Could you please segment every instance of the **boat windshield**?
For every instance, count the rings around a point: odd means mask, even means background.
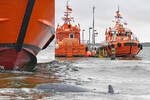
[[[119,32],[118,31],[117,36],[130,36],[131,32]]]

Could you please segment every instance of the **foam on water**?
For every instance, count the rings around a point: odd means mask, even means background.
[[[63,83],[91,90],[90,92],[80,93],[76,92],[72,93],[73,92],[66,92],[68,93],[63,92],[59,93],[59,92],[52,95],[43,97],[43,100],[49,100],[47,99],[58,100],[150,100],[150,78],[149,80],[150,74],[150,56],[149,52],[150,48],[144,48],[142,52],[139,55],[141,59],[142,60],[123,60],[117,59],[112,61],[110,58],[84,58],[74,61],[58,61],[56,60],[50,63],[48,63],[37,67],[41,67],[45,69],[44,71],[47,72],[51,72],[50,76],[53,77],[57,77],[59,81]],[[24,92],[26,96],[27,95],[29,95],[25,93],[34,94],[41,94],[42,91],[37,89],[30,89],[26,88],[16,89],[11,89],[8,88],[4,89],[0,89],[0,94],[3,93],[7,94],[8,93],[16,93],[20,92],[20,93]],[[38,62],[49,62],[49,52],[47,49],[46,53],[39,55]],[[108,85],[112,85],[114,89],[115,94],[112,95],[107,93],[108,91]],[[7,96],[0,96],[0,99],[5,97],[8,98]],[[21,98],[20,94],[17,98]],[[33,73],[28,73],[31,74],[35,74]],[[20,72],[15,72],[18,73]]]

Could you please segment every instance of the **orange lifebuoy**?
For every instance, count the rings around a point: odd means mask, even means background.
[[[90,57],[91,56],[91,52],[89,51],[86,52],[86,57]]]

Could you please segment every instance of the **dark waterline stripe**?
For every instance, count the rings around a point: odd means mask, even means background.
[[[29,44],[23,44],[22,47],[31,49],[37,52],[39,52],[41,49],[39,47]],[[16,46],[16,43],[0,43],[0,47],[13,48],[17,47]]]
[[[28,0],[27,8],[26,9],[22,24],[19,35],[17,41],[16,45],[16,49],[17,51],[21,51],[22,47],[23,47],[24,41],[26,34],[29,23],[33,9],[35,2],[35,0]]]

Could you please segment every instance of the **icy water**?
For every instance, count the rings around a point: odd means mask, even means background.
[[[67,58],[55,59],[54,56],[53,49],[49,50],[50,48],[42,52],[38,56],[38,60],[39,64],[35,67],[35,72],[21,72],[15,71],[7,72],[5,71],[0,73],[0,100],[18,100],[22,99],[33,100],[150,100],[150,52],[149,54],[150,48],[146,47],[136,58],[119,58],[115,60],[111,60],[108,58],[77,58],[73,59],[71,58]],[[114,94],[108,94],[108,85],[112,85],[114,90]]]

